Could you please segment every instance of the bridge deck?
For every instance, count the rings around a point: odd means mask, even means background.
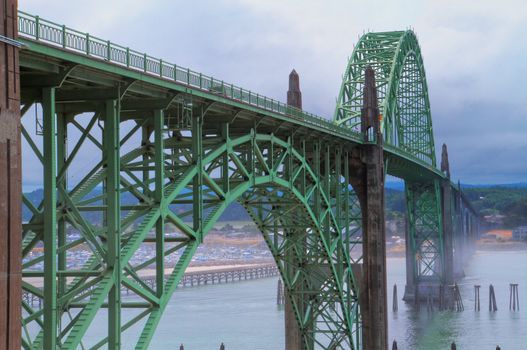
[[[39,85],[62,84],[57,93],[58,112],[79,113],[96,110],[94,100],[108,98],[116,85],[126,86],[126,91],[123,95],[121,119],[137,119],[139,110],[144,118],[145,110],[165,101],[168,110],[172,101],[181,96],[191,97],[194,102],[207,102],[210,106],[204,129],[216,130],[216,124],[236,119],[235,128],[231,127],[231,132],[239,131],[243,133],[256,125],[262,130],[279,135],[290,135],[307,138],[316,135],[329,141],[349,147],[364,143],[362,135],[356,131],[336,125],[332,121],[287,105],[283,103],[203,74],[92,36],[39,18],[27,14],[19,11],[19,39],[27,46],[20,54],[22,94],[22,104],[38,100],[39,91],[30,89]],[[436,179],[445,177],[439,170],[393,145],[385,145],[385,157],[388,161],[387,171],[390,175],[414,181]]]

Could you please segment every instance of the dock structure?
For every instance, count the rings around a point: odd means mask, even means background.
[[[275,264],[244,264],[240,265],[227,265],[205,266],[189,267],[188,270],[180,280],[178,287],[190,287],[238,282],[278,276],[279,270]],[[155,270],[146,270],[146,271],[140,275],[142,282],[150,288],[156,289],[156,277]],[[43,299],[32,293],[24,292],[22,297],[25,302],[32,306],[42,306]],[[122,290],[123,295],[129,295],[130,289],[123,287]],[[165,273],[165,282],[168,278],[169,274]],[[37,283],[33,282],[34,286]]]

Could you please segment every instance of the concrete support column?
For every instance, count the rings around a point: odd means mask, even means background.
[[[450,182],[450,171],[449,166],[448,153],[446,144],[443,144],[442,149],[441,166],[441,170],[447,177],[441,181],[441,197],[442,217],[443,239],[444,244],[443,279],[442,283],[449,286],[454,284],[454,251],[455,237],[453,228],[452,207],[452,188]],[[459,259],[455,260],[460,264],[462,264]]]
[[[412,239],[409,228],[408,216],[405,219],[405,247],[406,255],[405,253],[406,267],[406,282],[405,291],[404,295],[403,300],[408,301],[413,301],[415,296],[415,265],[416,257],[411,252],[413,251],[411,239]]]
[[[383,137],[380,131],[379,114],[377,106],[377,96],[373,68],[367,67],[365,74],[364,101],[361,120],[362,131],[368,143],[363,146],[362,160],[364,164],[362,200],[363,246],[363,280],[361,304],[361,308],[363,319],[363,349],[374,350],[384,350],[388,349],[387,332],[386,244],[384,206],[384,184]]]
[[[22,191],[21,182],[20,111],[20,94],[18,52],[18,48],[7,39],[17,39],[17,0],[0,0],[0,76],[0,122],[2,126],[0,130],[0,340],[0,349],[21,349],[21,240],[21,195]]]
[[[454,237],[452,217],[452,210],[451,206],[452,200],[452,191],[449,179],[444,179],[441,184],[442,200],[442,219],[443,233],[444,249],[443,274],[444,284],[449,286],[454,284]],[[462,256],[455,260],[458,264],[462,264]]]
[[[284,308],[285,342],[285,350],[303,350],[301,332],[293,309],[293,305],[286,287],[284,290],[285,302]],[[299,77],[296,71],[294,69],[289,76],[289,89],[287,93],[287,105],[301,109],[302,107],[302,101],[299,83]],[[293,258],[288,256],[287,260],[289,261]]]

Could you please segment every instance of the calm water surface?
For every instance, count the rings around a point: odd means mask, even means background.
[[[476,252],[465,269],[466,276],[460,283],[465,312],[436,312],[429,314],[424,307],[418,314],[408,305],[399,300],[399,312],[391,313],[393,301],[389,300],[389,340],[398,339],[399,349],[424,350],[450,350],[450,343],[455,340],[460,350],[494,350],[497,343],[504,350],[518,350],[527,349],[527,252]],[[275,350],[284,348],[283,311],[275,305],[277,278],[259,280],[220,285],[178,289],[165,312],[151,345],[151,349],[178,349],[182,342],[186,350],[198,350],[219,349],[219,343],[224,342],[227,350]],[[389,296],[393,285],[397,282],[400,298],[404,290],[405,278],[405,264],[403,258],[389,258],[388,265]],[[521,312],[509,311],[509,283],[519,283]],[[496,313],[488,312],[488,286],[490,282],[495,286],[498,308]],[[473,311],[474,298],[472,287],[476,284],[481,284],[481,312]],[[133,348],[133,343],[128,341],[136,336],[124,337],[123,342],[125,349]],[[137,334],[140,329],[131,329],[129,335]],[[90,335],[98,333],[95,328]],[[105,327],[106,320],[100,320]]]

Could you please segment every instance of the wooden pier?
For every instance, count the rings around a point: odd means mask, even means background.
[[[227,265],[205,266],[196,266],[188,268],[180,282],[178,287],[189,287],[227,283],[240,282],[238,281],[252,280],[277,276],[279,275],[279,270],[275,264],[245,264],[241,265]],[[155,269],[145,269],[138,274],[145,285],[153,289],[155,288],[156,280]],[[42,299],[34,294],[23,291],[23,301],[32,306],[42,306]],[[122,294],[127,295],[130,291],[126,288],[122,288]],[[167,268],[165,278],[169,276],[170,269]]]

